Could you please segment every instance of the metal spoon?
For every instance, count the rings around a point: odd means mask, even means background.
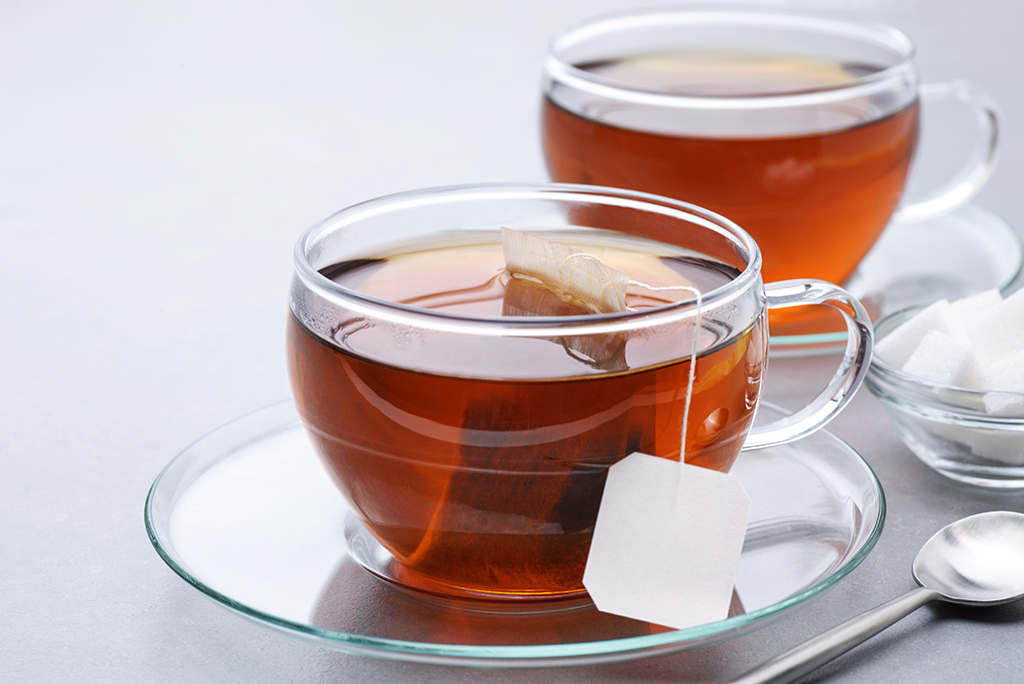
[[[926,603],[936,599],[964,605],[985,606],[1012,602],[1024,597],[1024,513],[997,511],[970,516],[948,525],[926,542],[915,559],[912,567],[913,575],[919,587],[849,620],[772,659],[734,680],[730,684],[781,684],[793,681],[858,645]]]

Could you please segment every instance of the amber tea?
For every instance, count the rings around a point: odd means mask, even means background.
[[[640,190],[692,202],[729,218],[753,235],[763,252],[763,276],[767,282],[801,276],[843,283],[875,242],[900,202],[917,137],[918,111],[916,96],[891,113],[881,112],[868,98],[852,99],[827,112],[798,108],[750,113],[739,127],[713,115],[699,122],[692,112],[666,111],[631,103],[583,104],[552,89],[543,102],[541,135],[552,180]],[[880,71],[883,67],[861,62],[847,63],[809,57],[736,52],[682,51],[630,55],[622,58],[576,63],[574,67],[636,92],[722,100],[784,96],[837,88]]]
[[[420,370],[434,365],[429,357],[459,353],[443,347],[426,347],[382,333],[371,343],[391,346],[395,364],[371,360],[346,344],[352,330],[372,334],[364,321],[344,321],[327,336],[312,332],[293,315],[289,322],[289,367],[298,408],[318,453],[360,519],[407,570],[455,594],[546,597],[582,592],[582,576],[608,466],[636,451],[679,460],[691,348],[680,338],[674,362],[646,362],[642,338],[613,332],[583,340],[554,337],[529,341],[536,348],[537,377],[527,368],[503,368],[501,339],[487,338],[494,348],[493,374],[468,376]],[[505,269],[496,230],[470,240],[440,240],[406,245],[375,258],[344,261],[320,269],[321,275],[365,295],[400,305],[450,315],[497,319],[536,316],[578,316],[592,313],[536,282],[511,276]],[[731,332],[698,355],[687,425],[685,461],[727,471],[739,452],[753,419],[766,359],[766,327],[760,315],[752,323]],[[632,239],[597,241],[592,236],[575,245],[647,286],[630,285],[626,300],[630,309],[653,309],[694,295],[679,284],[707,293],[731,282],[739,272],[731,265],[677,248]],[[569,232],[558,239],[581,240]]]

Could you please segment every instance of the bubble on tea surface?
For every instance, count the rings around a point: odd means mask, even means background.
[[[612,268],[600,259],[564,244],[548,240],[532,234],[503,227],[501,231],[503,252],[507,270],[514,275],[526,276],[537,280],[561,294],[586,306],[596,313],[623,312],[627,310],[625,299],[630,280],[629,276]]]

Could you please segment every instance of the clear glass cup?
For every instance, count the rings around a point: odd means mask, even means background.
[[[582,572],[608,466],[635,451],[666,457],[725,471],[741,451],[792,442],[819,429],[840,411],[861,383],[872,348],[871,322],[859,302],[835,285],[811,279],[762,285],[758,244],[733,222],[687,203],[631,191],[552,184],[440,188],[385,197],[347,208],[310,227],[296,244],[290,302],[288,360],[294,397],[311,441],[352,509],[388,555],[370,569],[402,584],[446,595],[509,598],[565,597],[582,593]],[[702,290],[701,296],[619,313],[521,316],[457,313],[368,295],[366,282],[413,255],[437,258],[441,274],[467,267],[469,257],[429,251],[431,247],[500,247],[500,227],[536,232],[597,249],[626,250],[685,273]],[[844,356],[828,386],[802,410],[751,430],[768,354],[766,312],[770,309],[825,304],[843,314],[850,334]]]
[[[657,10],[600,17],[571,28],[552,39],[544,66],[542,138],[550,176],[554,181],[636,189],[688,201],[728,217],[753,235],[763,251],[765,280],[810,276],[842,284],[851,275],[894,215],[905,222],[935,217],[967,202],[990,177],[997,154],[998,127],[995,105],[965,82],[919,86],[912,42],[900,31],[883,25],[768,12]],[[916,202],[900,204],[918,137],[921,102],[931,107],[939,100],[965,104],[975,112],[977,143],[973,154],[954,177]]]

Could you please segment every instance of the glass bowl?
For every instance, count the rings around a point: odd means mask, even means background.
[[[902,372],[876,355],[871,362],[866,381],[869,390],[881,400],[903,442],[927,465],[944,476],[963,482],[990,488],[1024,489],[1024,393],[1000,392],[1006,403],[1020,408],[995,415],[985,412],[984,397],[988,392],[934,383]],[[880,320],[875,326],[875,337],[878,342],[924,307],[916,307],[894,313]]]

